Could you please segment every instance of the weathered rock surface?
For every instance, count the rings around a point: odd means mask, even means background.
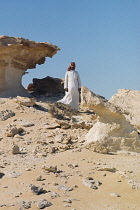
[[[54,96],[58,95],[65,94],[64,87],[64,80],[59,78],[55,78],[48,76],[47,77],[40,79],[34,78],[33,81],[33,85],[30,84],[28,88],[26,89],[32,90],[32,93],[34,96],[39,95]]]
[[[126,110],[127,114],[125,116],[128,121],[140,131],[140,91],[136,90],[119,89],[117,94],[113,95],[109,101],[110,102],[113,104],[122,108],[125,110]]]
[[[102,97],[92,92],[85,87],[82,87],[82,106],[87,106],[95,112],[99,117],[99,119],[89,131],[86,136],[86,147],[92,149],[97,152],[102,153],[115,152],[119,150],[125,150],[129,151],[140,152],[140,141],[138,133],[136,129],[131,125],[129,121],[127,121],[124,115],[126,111],[112,104]]]
[[[25,96],[29,95],[27,91],[22,85],[21,82],[22,77],[27,69],[31,69],[35,68],[37,64],[42,65],[45,61],[45,57],[51,57],[55,54],[56,54],[58,50],[60,50],[58,47],[47,42],[36,42],[26,39],[17,37],[1,36],[0,37],[0,97],[14,97],[19,95],[21,96]]]

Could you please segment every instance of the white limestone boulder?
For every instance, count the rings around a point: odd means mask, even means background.
[[[86,87],[82,87],[81,102],[81,106],[84,106],[88,107],[94,111],[99,117],[97,121],[85,136],[86,142],[86,147],[96,152],[103,153],[116,152],[119,150],[124,150],[136,152],[140,152],[140,141],[138,133],[136,129],[131,125],[129,121],[126,120],[125,116],[127,112],[119,107],[116,106],[109,102],[104,98],[92,92],[87,88]]]

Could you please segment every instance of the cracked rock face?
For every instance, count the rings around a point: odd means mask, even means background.
[[[58,47],[47,42],[37,42],[26,39],[19,37],[0,36],[0,97],[15,97],[19,95],[22,96],[28,96],[28,94],[27,90],[23,87],[21,83],[22,77],[25,73],[27,69],[31,69],[35,68],[37,64],[41,65],[45,62],[45,58],[47,57],[51,57],[56,54],[58,50],[60,50]]]

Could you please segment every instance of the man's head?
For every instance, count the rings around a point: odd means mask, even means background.
[[[76,67],[75,62],[71,62],[70,65],[71,70],[75,70]]]

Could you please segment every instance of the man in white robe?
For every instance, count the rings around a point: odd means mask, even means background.
[[[59,102],[70,105],[72,107],[76,109],[77,111],[79,107],[79,96],[81,89],[81,83],[79,74],[75,69],[76,66],[74,62],[71,62],[65,75],[64,88],[66,92],[66,93],[63,99],[59,100]]]

